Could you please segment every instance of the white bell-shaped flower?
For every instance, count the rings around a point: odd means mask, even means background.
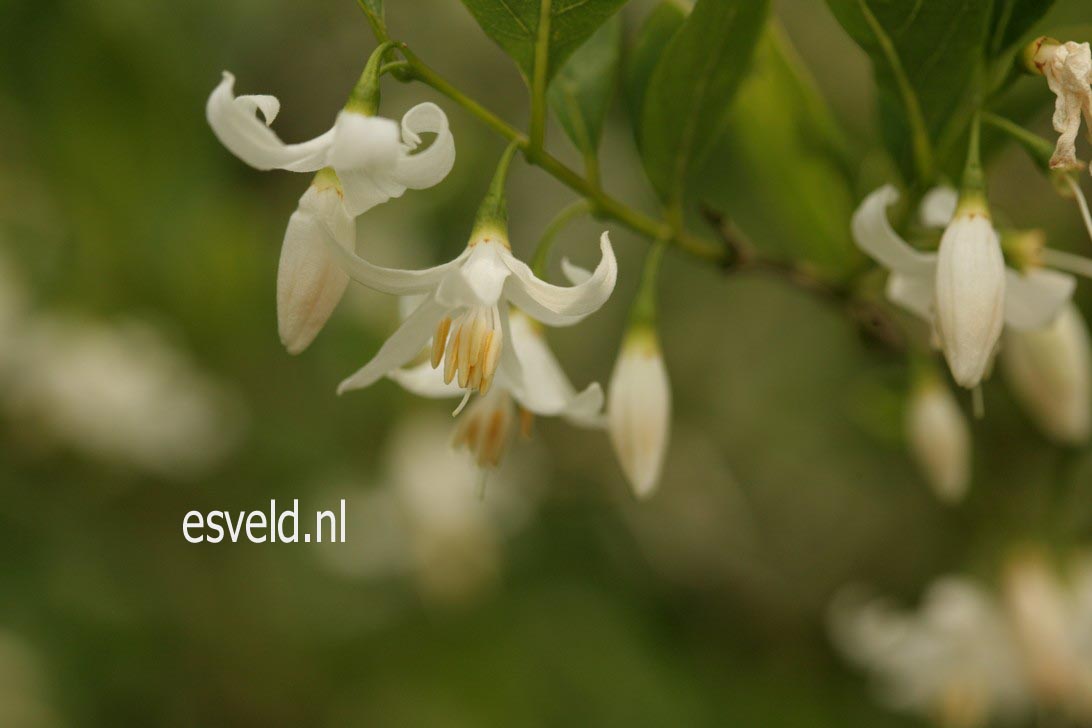
[[[669,442],[671,415],[671,388],[658,339],[652,326],[637,325],[627,333],[610,380],[607,411],[608,433],[623,471],[638,498],[648,498],[658,486]]]
[[[962,500],[970,483],[972,446],[970,429],[964,415],[948,387],[934,376],[925,376],[914,388],[908,403],[906,419],[906,433],[911,450],[938,498],[946,502],[953,503]]]
[[[571,424],[588,428],[602,428],[603,391],[597,382],[578,392],[573,386],[550,349],[539,324],[517,309],[511,309],[508,316],[510,356],[502,358],[493,378],[494,384],[485,390],[459,415],[453,440],[454,445],[464,447],[471,452],[478,467],[495,467],[501,461],[517,428],[528,438],[534,415],[560,417]],[[454,381],[445,378],[441,370],[426,362],[415,366],[391,371],[386,375],[414,394],[431,398],[464,397],[468,394]]]
[[[1054,322],[1043,329],[1027,331],[1013,331],[1006,334],[1002,357],[1003,370],[1010,388],[1041,430],[1048,436],[1062,444],[1079,445],[1087,442],[1092,434],[1092,354],[1088,329],[1080,312],[1073,303],[1066,306]]]
[[[945,231],[939,253],[927,253],[913,248],[892,229],[885,209],[898,200],[898,191],[887,185],[868,195],[853,216],[852,231],[858,247],[890,271],[886,294],[895,303],[931,323],[938,335],[954,377],[961,386],[975,388],[989,368],[1003,324],[1017,330],[1039,329],[1051,323],[1071,297],[1075,287],[1074,276],[1045,268],[1032,268],[1022,273],[1005,267],[998,239],[989,221],[972,209],[956,216]]]
[[[323,327],[344,292],[348,278],[334,263],[323,240],[330,239],[350,251],[355,245],[355,216],[410,189],[423,189],[439,183],[452,168],[455,156],[454,143],[445,114],[434,104],[424,103],[410,109],[399,123],[389,119],[364,114],[350,107],[340,112],[332,129],[313,139],[299,144],[286,144],[269,128],[279,112],[280,104],[274,96],[258,95],[233,96],[234,77],[228,72],[210,96],[205,110],[209,123],[219,140],[238,157],[255,168],[319,173],[290,220],[281,253],[277,291],[279,333],[286,348],[293,354],[304,350]],[[417,151],[425,132],[437,136],[425,150]]]

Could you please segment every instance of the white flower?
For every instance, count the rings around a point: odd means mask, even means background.
[[[170,345],[157,331],[141,323],[105,324],[56,316],[33,317],[21,333],[13,357],[3,403],[28,431],[37,431],[59,443],[98,458],[164,476],[193,476],[208,469],[229,453],[239,436],[239,418],[234,402],[222,386],[194,367],[185,354]]]
[[[934,377],[927,377],[915,387],[908,404],[906,423],[907,436],[912,451],[938,497],[945,502],[957,502],[963,498],[970,483],[971,471],[971,435],[966,419],[948,388]]]
[[[918,612],[901,612],[882,600],[866,599],[848,591],[838,596],[831,608],[832,639],[848,658],[876,675],[882,700],[893,707],[937,719],[940,725],[955,728],[972,728],[1025,713],[1028,702],[1025,678],[1015,640],[1001,611],[992,596],[972,581],[950,576],[931,585]]]
[[[1042,553],[1032,550],[1016,554],[1005,566],[1004,597],[1035,692],[1042,703],[1068,712],[1082,725],[1092,718],[1092,564],[1087,559],[1073,563],[1065,578],[1053,568]]]
[[[578,394],[550,350],[539,325],[519,310],[513,309],[509,313],[511,358],[502,359],[495,376],[495,384],[468,406],[457,422],[452,444],[468,448],[479,467],[496,467],[501,460],[513,435],[517,421],[524,436],[529,436],[533,415],[561,417],[570,423],[583,427],[601,427],[604,395],[599,384],[594,382]],[[409,391],[420,396],[436,398],[464,396],[464,392],[451,380],[446,381],[439,370],[425,362],[414,367],[390,371],[388,376]]]
[[[638,498],[650,497],[658,485],[669,441],[671,413],[671,395],[670,384],[657,338],[653,328],[639,325],[628,332],[612,374],[609,390],[607,411],[608,433],[624,473]]]
[[[499,368],[503,368],[507,388],[532,398],[540,373],[531,368],[525,372],[512,348],[504,343],[513,336],[509,320],[509,303],[534,319],[550,326],[570,326],[602,307],[612,292],[617,278],[617,265],[606,231],[600,239],[601,259],[594,272],[584,281],[570,287],[555,286],[537,278],[530,268],[512,255],[505,235],[489,228],[475,233],[466,249],[452,261],[427,270],[411,271],[378,267],[328,240],[328,247],[353,279],[380,292],[402,296],[424,295],[424,299],[365,366],[340,384],[338,393],[363,388],[409,363],[432,337],[430,364],[437,368],[443,363],[443,380],[468,391],[489,392]]]
[[[989,219],[973,208],[958,216],[947,226],[937,255],[916,250],[895,233],[887,219],[886,208],[898,200],[898,192],[888,185],[867,196],[853,216],[852,230],[859,248],[892,272],[886,289],[889,299],[931,323],[938,335],[955,380],[968,389],[978,385],[991,363],[1003,323],[1018,331],[1041,328],[1052,322],[1075,289],[1075,279],[1067,274],[1035,267],[1023,273],[1005,267],[998,239]]]
[[[1007,332],[1002,353],[1002,361],[1007,382],[1014,393],[1046,435],[1064,444],[1077,445],[1087,442],[1092,432],[1092,357],[1088,330],[1077,306],[1069,303],[1051,325],[1040,330]]]
[[[1080,129],[1082,114],[1088,127],[1086,131],[1092,139],[1092,60],[1092,50],[1088,42],[1079,44],[1074,42],[1059,43],[1046,39],[1040,39],[1032,60],[1035,66],[1046,78],[1049,88],[1057,96],[1053,121],[1054,130],[1060,134],[1050,165],[1054,169],[1078,169],[1082,166],[1076,157],[1075,143]]]
[[[292,354],[307,348],[331,314],[347,285],[347,277],[333,263],[323,239],[331,238],[350,251],[355,245],[355,217],[409,189],[423,189],[439,183],[452,168],[455,156],[454,143],[445,114],[434,104],[423,103],[407,111],[400,124],[390,119],[364,115],[348,109],[339,112],[333,128],[312,140],[297,144],[286,144],[269,128],[279,111],[279,101],[273,96],[257,95],[233,96],[234,77],[227,71],[208,99],[206,111],[209,124],[222,143],[245,163],[262,170],[277,169],[299,172],[320,172],[303,198],[286,231],[278,275],[278,317],[281,340]],[[437,135],[429,148],[417,152],[423,132]]]

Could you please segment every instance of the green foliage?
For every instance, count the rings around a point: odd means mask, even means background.
[[[853,165],[843,133],[784,34],[772,27],[758,44],[753,71],[741,84],[729,116],[725,134],[702,171],[704,202],[726,213],[769,254],[804,260],[830,277],[840,277],[853,270],[859,258],[847,231],[855,200],[852,183]]]
[[[699,0],[690,15],[666,46],[650,77],[641,112],[641,149],[646,171],[660,195],[671,203],[681,200],[688,179],[723,131],[726,114],[735,92],[748,69],[753,50],[765,20],[768,6],[767,0]]]
[[[887,148],[909,183],[928,184],[938,172],[938,158],[950,152],[950,147],[963,131],[982,78],[984,51],[990,26],[993,3],[989,0],[922,0],[914,4],[899,0],[828,0],[828,4],[843,27],[871,58],[878,89],[882,135]]]
[[[626,101],[637,142],[641,144],[641,128],[643,104],[649,80],[664,49],[686,19],[686,13],[678,3],[663,0],[648,16],[638,33],[635,43],[629,53],[624,76],[624,89]]]
[[[510,56],[515,60],[528,83],[534,76],[536,50],[544,43],[547,62],[546,81],[550,80],[574,52],[605,22],[624,4],[626,0],[462,0],[465,5],[486,33]],[[542,19],[547,21],[543,27]]]
[[[558,73],[549,87],[548,96],[549,102],[567,135],[585,156],[595,157],[602,132],[603,126],[616,85],[621,52],[622,26],[620,18],[614,17],[601,26],[584,45],[573,54]]]
[[[1020,41],[1028,38],[1030,29],[1049,12],[1056,0],[996,0],[991,28],[989,52],[992,57],[997,57],[1009,50]]]

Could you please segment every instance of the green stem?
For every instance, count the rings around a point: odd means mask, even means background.
[[[544,150],[547,103],[546,90],[549,59],[549,47],[551,8],[551,0],[540,0],[539,24],[534,52],[533,76],[531,80],[531,109],[529,154],[533,157]]]
[[[657,289],[658,277],[663,255],[666,245],[664,241],[657,241],[646,257],[639,290],[632,307],[630,315],[630,327],[640,326],[650,328],[655,326],[657,307]]]
[[[503,137],[517,144],[528,158],[528,162],[540,168],[591,202],[594,215],[613,219],[634,231],[654,240],[663,239],[687,254],[702,260],[726,267],[734,262],[734,254],[720,245],[637,211],[607,194],[544,150],[534,155],[529,155],[530,141],[526,136],[479,103],[462,92],[423,62],[407,46],[399,45],[400,49],[407,62],[412,77],[446,96]]]
[[[579,216],[590,212],[592,208],[590,203],[585,198],[572,203],[561,210],[546,227],[537,246],[532,263],[532,269],[538,278],[543,278],[553,243],[560,232],[565,227],[574,219]]]
[[[368,116],[374,116],[378,111],[380,96],[379,80],[383,69],[383,59],[394,44],[389,41],[385,41],[374,50],[369,59],[356,84],[350,94],[346,109]]]
[[[961,193],[961,204],[968,202],[985,203],[986,182],[981,162],[981,146],[980,142],[981,116],[976,113],[971,123],[966,165],[963,174]]]
[[[486,195],[481,204],[477,213],[471,238],[475,238],[480,234],[490,232],[497,234],[507,243],[507,200],[505,191],[508,173],[512,159],[519,145],[513,142],[508,145],[498,162],[495,173]]]
[[[982,121],[1007,135],[1023,147],[1026,151],[1041,168],[1050,171],[1049,163],[1054,151],[1054,145],[1048,140],[1020,126],[1014,122],[991,112],[983,112],[981,116]]]

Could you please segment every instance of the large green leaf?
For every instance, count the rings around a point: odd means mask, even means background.
[[[465,5],[486,33],[510,56],[514,59],[528,83],[534,76],[536,49],[541,48],[548,63],[545,78],[548,82],[571,55],[608,19],[624,4],[627,0],[462,0]]]
[[[693,10],[665,48],[652,74],[642,103],[641,150],[646,170],[656,189],[665,200],[676,202],[680,199],[689,176],[722,133],[727,112],[735,92],[746,72],[767,14],[768,0],[698,0]]]
[[[594,156],[597,151],[605,118],[616,86],[621,51],[622,29],[621,19],[616,16],[602,25],[568,60],[550,84],[548,95],[549,102],[568,136],[585,156]]]
[[[992,0],[826,0],[844,28],[872,59],[877,84],[883,137],[888,149],[910,183],[929,183],[938,170],[938,162],[952,153],[952,145],[965,125],[974,96],[979,89],[983,75],[985,48],[991,21]]]
[[[753,71],[741,84],[729,115],[725,134],[701,171],[700,200],[728,216],[767,255],[806,262],[830,278],[838,278],[852,271],[860,258],[849,237],[850,219],[855,202],[852,180],[857,166],[844,133],[783,33],[775,27],[765,33],[756,51]]]
[[[1034,25],[1046,15],[1055,3],[1055,0],[996,0],[991,28],[989,53],[994,57],[1001,55],[1019,42],[1027,37]]]
[[[648,16],[638,33],[633,46],[628,54],[624,77],[624,88],[626,103],[638,144],[641,144],[641,136],[643,104],[649,81],[658,61],[667,45],[686,19],[686,11],[677,3],[670,0],[663,0]]]

